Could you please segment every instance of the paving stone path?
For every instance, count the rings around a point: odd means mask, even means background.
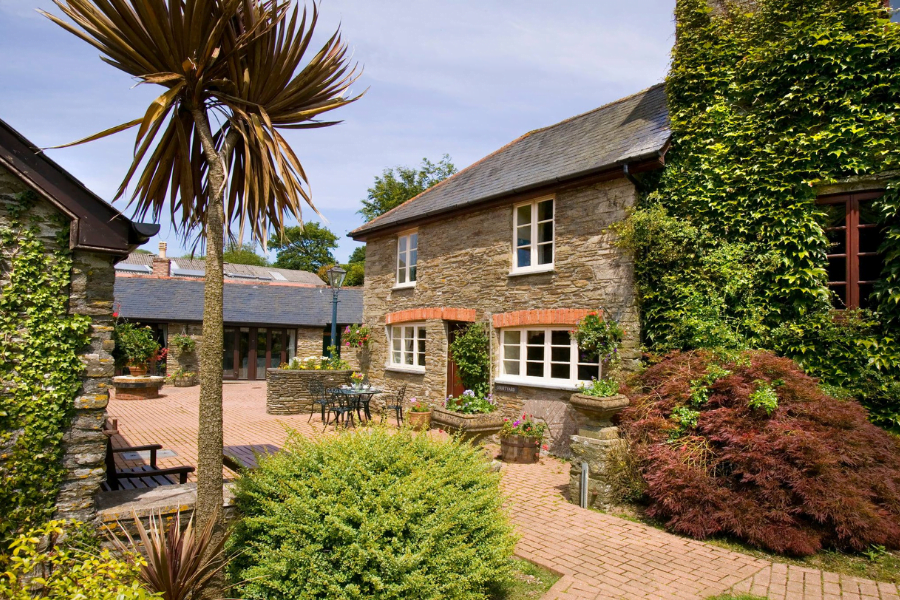
[[[762,560],[663,532],[654,528],[578,507],[565,501],[569,464],[546,456],[537,465],[503,465],[503,486],[520,538],[516,554],[563,575],[546,596],[545,600],[674,598],[701,599],[725,592],[747,592],[774,600],[900,600],[898,586]],[[161,465],[196,464],[199,387],[185,388],[164,387],[162,398],[143,401],[110,401],[109,415],[119,419],[120,436],[113,442],[118,445],[161,444],[178,455],[158,460]],[[306,416],[274,416],[265,414],[265,382],[227,382],[224,387],[224,443],[240,456],[251,446],[282,447],[291,428],[307,436],[322,436],[322,427],[316,416],[309,425]],[[140,465],[123,461],[122,466]]]

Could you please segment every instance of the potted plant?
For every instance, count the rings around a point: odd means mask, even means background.
[[[414,397],[410,399],[410,407],[407,414],[407,421],[412,428],[418,430],[429,430],[432,417],[432,410],[430,406],[424,402],[420,402]]]
[[[116,357],[129,368],[129,373],[133,376],[142,376],[147,374],[147,361],[156,354],[159,346],[152,330],[146,326],[139,326],[126,322],[118,322],[114,327],[115,351]]]
[[[370,331],[368,327],[364,325],[357,325],[355,323],[346,327],[343,333],[343,340],[346,347],[361,348],[367,345],[370,337]]]
[[[541,442],[548,426],[544,423],[535,421],[532,415],[523,414],[521,418],[511,421],[506,417],[499,433],[501,445],[501,454],[503,461],[511,463],[532,463],[537,462],[539,458]]]
[[[579,349],[583,350],[600,359],[600,363],[611,364],[618,361],[618,349],[624,339],[624,332],[616,320],[606,319],[597,311],[593,311],[579,321],[572,333],[577,342]]]
[[[172,382],[175,387],[191,387],[196,385],[196,373],[184,369],[180,367],[173,373],[166,378]]]
[[[168,340],[169,346],[177,348],[181,354],[186,354],[194,351],[196,347],[196,340],[193,338],[185,334],[175,334],[177,335],[170,336]]]
[[[448,397],[443,407],[437,407],[433,409],[432,422],[453,433],[459,433],[462,438],[473,443],[477,443],[488,437],[497,433],[503,425],[503,419],[491,395],[483,395],[471,390],[466,390],[458,397]]]
[[[350,377],[351,380],[351,384],[354,389],[360,389],[362,386],[365,379],[365,375],[363,373],[353,372]]]
[[[613,426],[612,421],[613,416],[628,406],[629,402],[627,397],[619,393],[620,386],[619,382],[611,378],[605,378],[597,379],[593,378],[590,384],[581,383],[579,392],[572,395],[570,399],[570,403],[580,416],[582,424],[579,428],[579,435],[587,435]]]

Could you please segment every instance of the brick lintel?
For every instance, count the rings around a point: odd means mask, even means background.
[[[474,322],[477,318],[476,309],[451,308],[445,307],[433,307],[427,308],[410,309],[389,313],[385,315],[385,323],[388,324],[436,319],[452,321]]]
[[[590,309],[547,309],[543,310],[525,310],[494,314],[492,319],[494,328],[502,328],[531,325],[574,325],[581,319],[592,312],[600,312]]]

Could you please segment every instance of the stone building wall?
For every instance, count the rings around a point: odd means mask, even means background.
[[[202,323],[189,323],[171,322],[167,324],[168,347],[168,354],[166,358],[166,373],[170,375],[180,368],[187,372],[199,373],[199,358],[202,341]],[[183,352],[171,343],[171,338],[176,335],[186,335],[195,340],[195,348],[191,351]]]
[[[557,193],[555,205],[555,233],[556,249],[554,271],[527,275],[511,275],[513,224],[513,203],[458,215],[449,220],[426,224],[418,228],[418,263],[416,288],[395,289],[396,234],[368,240],[364,307],[365,323],[372,329],[370,379],[392,390],[407,382],[407,395],[437,403],[447,395],[448,322],[438,319],[427,320],[427,365],[424,374],[397,372],[386,368],[388,354],[385,314],[402,310],[441,307],[475,310],[476,320],[490,323],[493,314],[513,311],[544,309],[596,309],[603,305],[622,325],[627,335],[622,352],[624,368],[634,368],[639,360],[639,316],[635,293],[632,257],[614,246],[614,235],[606,228],[624,219],[638,197],[632,184],[623,178]],[[523,410],[546,419],[552,427],[551,448],[564,455],[568,453],[568,436],[574,429],[574,414],[566,402],[572,391],[520,386],[516,394],[494,392],[509,416]],[[499,353],[499,330],[492,331],[492,359]],[[494,358],[492,368],[496,378],[499,363]]]
[[[56,499],[56,517],[92,521],[96,518],[95,495],[105,474],[104,465],[106,438],[102,431],[109,395],[108,391],[114,369],[112,350],[114,269],[112,256],[75,250],[72,257],[73,262],[69,298],[69,314],[88,315],[91,319],[90,342],[81,352],[80,356],[86,368],[82,375],[82,386],[75,399],[72,422],[63,439],[65,476]],[[60,213],[51,203],[39,197],[28,215],[40,225],[40,238],[49,251],[55,249],[59,225],[53,222]],[[0,166],[0,226],[6,225],[6,205],[12,197],[29,189],[10,172]]]
[[[321,357],[323,346],[323,328],[298,328],[296,338],[297,342],[296,355],[300,360],[310,357]]]

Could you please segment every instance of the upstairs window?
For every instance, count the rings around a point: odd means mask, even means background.
[[[410,287],[415,285],[417,278],[417,232],[411,232],[398,237],[397,268],[396,287]]]
[[[522,272],[543,271],[552,269],[554,260],[554,199],[549,198],[518,205],[514,208],[514,252],[512,273]]]
[[[883,258],[878,251],[883,240],[883,231],[877,220],[871,201],[881,196],[882,191],[845,194],[823,197],[817,201],[826,211],[825,231],[829,241],[828,257],[828,284],[833,294],[833,304],[836,309],[870,307],[869,299],[875,283],[882,273]]]
[[[395,326],[390,327],[389,332],[391,346],[390,361],[390,366],[405,368],[415,370],[424,370],[426,363],[426,324],[410,324],[409,325]]]

